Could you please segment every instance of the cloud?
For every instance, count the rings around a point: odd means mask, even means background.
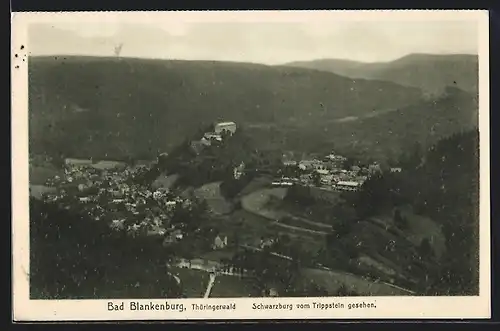
[[[115,46],[122,43],[124,44],[122,54],[123,56],[142,57],[153,57],[172,42],[174,38],[160,28],[143,25],[137,25],[125,24],[116,26],[115,29],[101,30],[96,29],[92,34],[85,26],[74,26],[64,29],[65,26],[55,26],[44,24],[30,26],[29,34],[29,45],[31,54],[42,55],[63,54],[70,55],[77,54],[103,56],[107,56],[112,55]],[[85,31],[83,34],[79,31]]]
[[[414,52],[425,53],[477,53],[477,28],[474,23],[460,22],[434,22],[360,21],[312,22],[308,23],[276,22],[243,23],[233,22],[192,23],[173,21],[157,24],[123,24],[118,22],[78,23],[53,26],[48,24],[32,26],[30,30],[30,51],[34,54],[75,54],[109,56],[113,54],[114,46],[120,43],[124,44],[122,56],[154,58],[167,58],[201,60],[217,60],[266,63],[273,64],[318,58],[341,58],[364,61],[388,61]]]

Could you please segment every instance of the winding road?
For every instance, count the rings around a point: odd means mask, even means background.
[[[285,212],[266,209],[266,205],[270,200],[272,196],[282,200],[286,194],[286,188],[267,188],[269,189],[264,189],[253,192],[241,198],[242,208],[248,212],[258,215],[271,221],[275,225],[294,231],[300,231],[318,235],[328,235],[327,231],[309,229],[304,227],[294,226],[279,222],[279,219],[285,216],[291,216]],[[301,218],[293,217],[295,219],[307,224],[322,228],[330,228],[330,226],[325,224],[312,221]]]

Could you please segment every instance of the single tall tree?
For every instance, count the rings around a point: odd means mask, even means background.
[[[119,43],[121,44],[115,46],[114,51],[114,55],[117,57],[121,56],[120,55],[124,44],[123,43]]]

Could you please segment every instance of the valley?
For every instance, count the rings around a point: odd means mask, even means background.
[[[30,183],[33,209],[32,222],[44,224],[53,219],[69,238],[74,234],[60,218],[63,212],[73,222],[100,223],[96,235],[103,250],[107,241],[134,247],[139,242],[150,250],[116,255],[118,260],[139,259],[161,266],[169,287],[164,295],[176,297],[363,295],[409,295],[458,291],[440,278],[444,272],[460,269],[450,245],[451,232],[459,230],[447,221],[453,201],[459,197],[434,185],[455,183],[474,196],[474,186],[461,177],[474,169],[474,146],[477,127],[477,97],[467,91],[447,85],[431,96],[417,85],[346,77],[315,69],[207,61],[171,61],[118,58],[66,57],[30,58]],[[154,271],[142,279],[134,295],[142,297],[141,286],[158,293]],[[38,237],[32,238],[38,247],[51,246],[42,234],[58,235],[59,229],[38,227]],[[465,168],[440,163],[437,155],[460,159]],[[468,274],[457,281],[474,288]],[[451,170],[454,179],[432,177]],[[439,195],[446,207],[433,205],[433,197]],[[465,202],[460,214],[469,215],[471,206]],[[90,258],[100,261],[99,252],[89,249]],[[222,125],[235,128],[230,133],[216,129]],[[473,227],[473,219],[463,215],[462,221]],[[85,246],[87,238],[78,237],[78,242]],[[472,245],[468,240],[463,250]]]

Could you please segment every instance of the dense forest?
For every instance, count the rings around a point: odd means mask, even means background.
[[[133,238],[122,232],[112,232],[106,223],[93,221],[87,217],[81,216],[73,210],[65,210],[55,205],[34,199],[30,199],[30,298],[35,299],[85,299],[108,298],[152,298],[181,297],[182,289],[168,272],[166,264],[169,256],[166,250],[162,249],[162,241],[140,236]]]
[[[456,134],[441,140],[422,155],[416,148],[414,158],[406,157],[406,170],[400,173],[387,173],[372,178],[365,183],[359,194],[353,195],[350,200],[361,219],[376,215],[388,209],[408,204],[412,205],[414,211],[418,214],[428,216],[439,224],[446,238],[446,254],[431,271],[433,284],[429,290],[430,294],[459,295],[478,294],[479,242],[479,132],[474,130]],[[395,221],[403,221],[395,214]]]
[[[313,151],[328,153],[333,149],[344,155],[366,160],[375,159],[381,162],[385,162],[398,159],[400,154],[405,151],[417,141],[426,149],[440,140],[458,132],[470,130],[478,126],[478,99],[470,94],[454,87],[448,87],[446,92],[431,99],[423,99],[409,106],[396,109],[383,113],[375,113],[369,116],[353,118],[347,121],[320,121],[313,126],[304,125],[299,127],[277,127],[261,129],[253,128],[252,132],[257,146],[274,146],[279,149],[288,148],[292,150]]]

